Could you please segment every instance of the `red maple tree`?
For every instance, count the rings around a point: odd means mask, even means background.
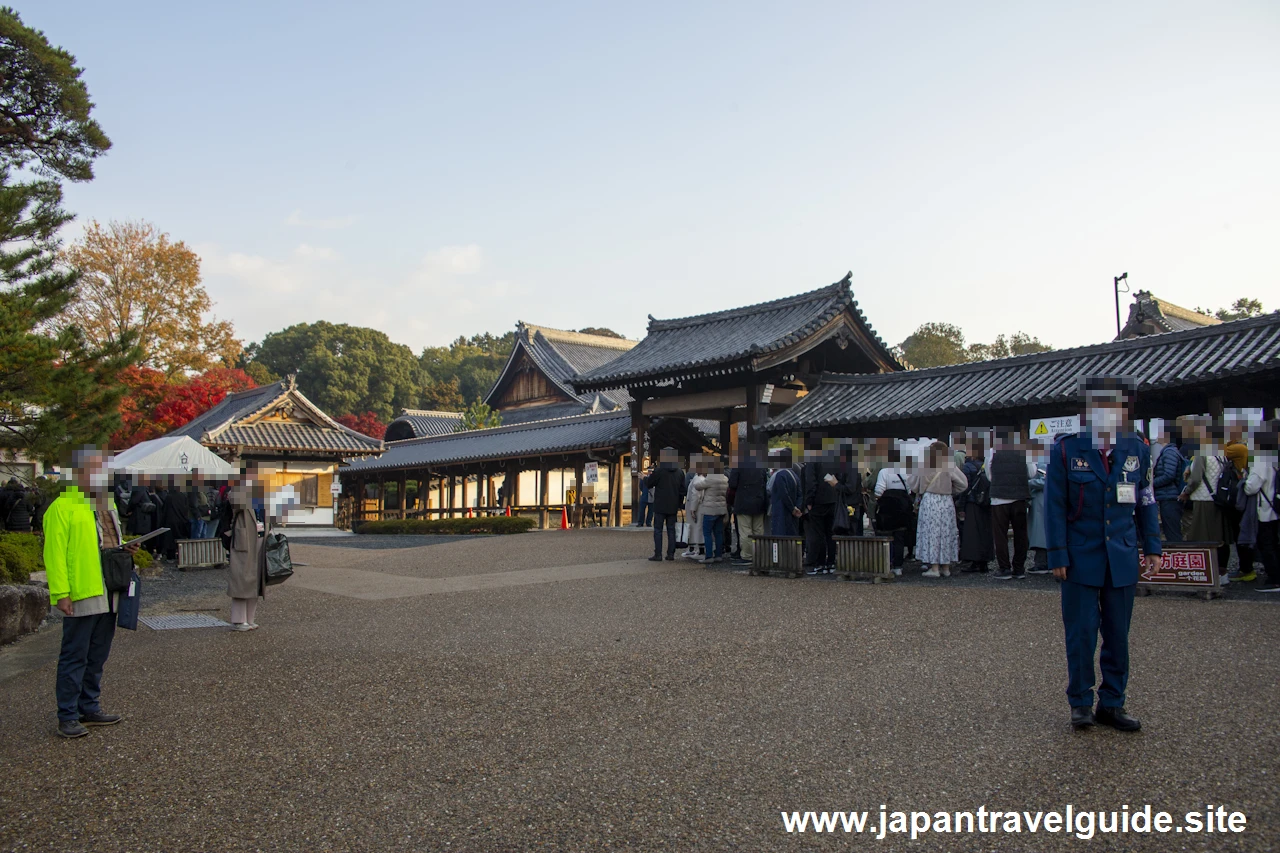
[[[122,380],[127,390],[119,408],[124,424],[110,439],[110,448],[114,451],[124,450],[138,443],[164,435],[188,423],[222,401],[229,394],[257,387],[255,381],[242,370],[219,367],[173,382],[166,382],[163,371],[135,366],[123,371]]]
[[[352,430],[377,439],[383,439],[388,425],[380,421],[375,412],[368,411],[361,415],[349,414],[335,417],[334,420]]]

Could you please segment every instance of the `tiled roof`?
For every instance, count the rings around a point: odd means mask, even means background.
[[[797,345],[824,328],[842,313],[848,311],[874,351],[873,358],[894,370],[902,368],[871,327],[853,299],[849,275],[841,281],[812,292],[750,306],[679,319],[659,320],[650,317],[647,336],[634,348],[603,365],[580,373],[571,383],[578,392],[690,378],[717,373],[730,373],[750,370],[773,353]]]
[[[343,454],[377,452],[375,440],[349,430],[341,431],[308,423],[262,421],[254,424],[229,426],[205,443],[215,446],[241,447],[247,450],[263,450],[301,452],[319,452],[327,455],[337,453]]]
[[[334,421],[297,389],[295,379],[291,376],[270,385],[230,395],[207,412],[170,434],[188,435],[208,447],[241,448],[279,452],[314,452],[326,455],[338,454],[349,455],[376,453],[382,449],[383,442],[354,431]],[[247,423],[257,416],[262,416],[286,404],[302,411],[307,422],[295,421],[263,420]]]
[[[348,473],[436,467],[459,463],[509,459],[623,446],[628,443],[631,420],[629,413],[610,413],[586,415],[453,434],[391,443],[381,456],[352,462],[342,470]]]
[[[429,410],[404,409],[399,416],[388,425],[384,437],[385,442],[453,433],[463,417],[461,413]]]
[[[556,419],[591,413],[588,405],[580,402],[575,401],[509,409],[501,412],[501,422],[503,426]],[[609,411],[613,409],[613,405],[605,405],[602,410]]]
[[[770,433],[860,424],[882,424],[973,413],[980,416],[1015,409],[1079,404],[1078,379],[1092,375],[1132,376],[1138,383],[1139,404],[1143,393],[1202,387],[1207,391],[1225,379],[1280,380],[1280,315],[1279,311],[1262,317],[1090,346],[974,363],[880,375],[826,375],[814,390],[768,424]]]
[[[1146,291],[1138,291],[1130,308],[1129,319],[1118,337],[1125,338],[1155,333],[1186,330],[1219,324],[1223,322],[1215,317],[1187,309],[1159,298]]]
[[[170,434],[185,435],[199,441],[206,432],[225,423],[249,416],[279,397],[284,391],[286,381],[282,380],[272,384],[229,395],[218,404],[206,412]]]
[[[632,400],[625,389],[612,389],[605,395],[581,394],[576,391],[570,381],[576,374],[597,368],[612,361],[636,345],[635,341],[579,333],[520,323],[518,327],[516,344],[501,375],[489,392],[486,401],[491,404],[498,389],[503,386],[507,373],[522,350],[542,370],[549,380],[568,396],[577,398],[585,404],[592,404],[594,396],[602,396],[601,402],[607,407],[624,407]]]

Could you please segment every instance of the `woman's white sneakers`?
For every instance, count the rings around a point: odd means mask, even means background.
[[[238,632],[252,631],[258,628],[257,623],[236,623],[232,625],[230,630]]]

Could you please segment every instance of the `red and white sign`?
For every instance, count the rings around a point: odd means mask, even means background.
[[[1216,562],[1216,546],[1211,543],[1165,543],[1160,567],[1153,571],[1143,567],[1139,580],[1139,584],[1176,586],[1187,588],[1215,588],[1219,586],[1218,568]]]

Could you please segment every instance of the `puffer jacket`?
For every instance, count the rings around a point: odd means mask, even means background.
[[[1161,452],[1159,457],[1155,460],[1153,478],[1154,495],[1157,500],[1175,500],[1181,493],[1185,484],[1184,477],[1185,459],[1177,446],[1169,443]]]
[[[701,499],[699,503],[699,517],[725,515],[728,510],[726,494],[728,487],[728,477],[723,474],[714,473],[708,475],[699,482],[694,483],[694,488],[701,493]]]

